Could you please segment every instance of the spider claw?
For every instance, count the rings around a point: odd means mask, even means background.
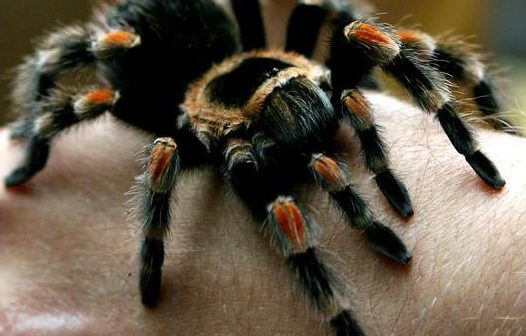
[[[470,155],[465,156],[466,160],[478,175],[484,181],[493,188],[499,190],[503,188],[506,183],[493,163],[483,154],[479,151],[477,151]]]
[[[389,169],[385,171],[377,174],[375,178],[377,184],[389,203],[402,217],[407,218],[412,217],[414,213],[411,200],[407,190],[403,183],[395,176],[393,174]]]
[[[372,225],[365,229],[364,232],[369,242],[374,249],[383,255],[401,264],[406,264],[411,260],[412,256],[403,242],[390,228],[378,222],[374,222]]]

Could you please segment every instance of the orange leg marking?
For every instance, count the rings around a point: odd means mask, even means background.
[[[292,200],[281,197],[275,201],[273,208],[273,213],[278,224],[283,232],[292,243],[298,246],[302,245],[304,238],[304,219],[299,208],[297,206]]]
[[[115,94],[113,90],[109,89],[100,89],[88,93],[85,97],[86,100],[91,104],[97,104],[95,105],[104,104],[112,104],[115,98]]]
[[[381,31],[375,27],[369,24],[360,22],[353,24],[349,33],[357,38],[366,42],[373,43],[389,44],[393,42],[390,38]]]
[[[132,45],[136,38],[136,35],[126,31],[112,31],[103,36],[103,40],[107,43],[113,44]]]
[[[399,30],[397,31],[397,35],[402,42],[407,43],[412,43],[419,42],[422,38],[420,34],[418,32],[410,30],[402,29],[404,30]]]
[[[370,108],[369,105],[365,99],[361,94],[356,94],[358,93],[354,92],[350,94],[345,96],[344,101],[344,102],[349,109],[350,110],[361,118],[369,116],[369,112]]]
[[[314,159],[313,168],[315,169],[316,173],[320,175],[324,180],[332,185],[338,186],[340,187],[344,187],[344,185],[341,185],[344,180],[340,166],[332,159],[326,156],[321,156]]]
[[[154,147],[150,155],[148,165],[149,169],[150,183],[154,189],[158,186],[163,175],[169,167],[170,161],[172,156],[176,150],[176,146],[174,142],[170,140],[165,142],[164,140],[155,143]]]

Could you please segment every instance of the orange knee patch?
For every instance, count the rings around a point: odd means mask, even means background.
[[[88,103],[91,104],[102,105],[100,104],[108,105],[112,104],[116,97],[116,93],[113,90],[105,88],[106,89],[100,89],[92,91],[87,94],[86,94],[85,98]]]
[[[420,56],[428,58],[432,55],[432,53],[436,46],[435,40],[429,35],[425,33],[419,31],[404,29],[400,29],[396,33],[401,42],[407,45],[417,49],[420,51]]]
[[[362,118],[368,117],[370,114],[370,107],[368,103],[363,95],[355,91],[348,94],[344,97],[344,103],[348,109],[359,117]]]
[[[403,29],[397,31],[397,35],[402,42],[407,43],[412,43],[419,42],[422,38],[420,33],[416,31]]]
[[[126,46],[131,46],[137,43],[138,39],[138,36],[134,34],[127,31],[113,31],[103,35],[101,39],[106,43],[111,44],[116,44]]]
[[[345,35],[349,38],[353,37],[361,40],[367,43],[373,43],[377,44],[379,43],[384,44],[388,44],[392,43],[392,39],[379,29],[369,24],[362,22],[355,22],[345,28]]]
[[[311,164],[317,176],[326,184],[329,189],[334,190],[339,190],[345,187],[347,183],[346,177],[344,173],[341,168],[336,161],[329,157],[324,155],[314,155]]]
[[[302,246],[305,235],[304,224],[305,226],[305,220],[299,208],[291,198],[283,197],[279,197],[274,203],[272,209],[274,217],[282,232],[283,232],[290,242],[297,246]]]
[[[157,140],[156,140],[148,161],[148,171],[150,180],[150,184],[154,189],[159,185],[164,174],[169,168],[170,162],[171,164],[171,159],[175,152],[177,147],[174,141],[170,138],[162,138]]]

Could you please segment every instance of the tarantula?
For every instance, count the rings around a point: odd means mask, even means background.
[[[142,174],[137,178],[141,200],[137,206],[142,235],[139,289],[143,304],[153,306],[159,297],[165,240],[170,222],[170,198],[180,172],[209,163],[217,166],[238,195],[262,222],[262,231],[268,236],[273,247],[282,255],[315,306],[328,316],[337,335],[364,335],[347,302],[344,286],[332,269],[324,263],[317,251],[317,224],[293,196],[292,185],[311,176],[326,190],[352,227],[362,230],[373,248],[402,265],[408,263],[412,256],[402,241],[391,229],[375,220],[367,205],[355,190],[344,166],[331,151],[329,144],[342,120],[353,127],[361,143],[365,165],[375,177],[376,183],[394,209],[403,217],[413,216],[412,204],[406,188],[389,167],[386,150],[361,87],[375,86],[372,70],[379,67],[394,76],[423,110],[434,113],[454,146],[484,181],[496,190],[502,188],[505,182],[491,161],[479,150],[471,132],[456,112],[447,77],[463,82],[472,90],[481,111],[488,114],[497,112],[498,105],[481,61],[458,46],[437,42],[422,32],[400,29],[354,16],[354,7],[335,1],[298,1],[289,22],[286,51],[266,50],[260,7],[257,1],[232,0],[229,9],[210,0],[122,0],[98,13],[89,25],[64,27],[49,35],[19,69],[14,95],[16,105],[23,113],[12,129],[12,138],[27,139],[25,162],[4,180],[8,187],[24,183],[45,166],[53,137],[73,125],[108,112],[124,122],[149,131],[159,138],[148,148]],[[93,64],[105,85],[94,88],[71,89],[60,86],[61,75]],[[323,25],[332,28],[326,65],[309,60]]]

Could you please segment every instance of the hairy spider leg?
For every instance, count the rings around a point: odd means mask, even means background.
[[[70,70],[79,68],[94,63],[94,56],[89,50],[90,45],[88,32],[81,26],[70,26],[49,34],[38,46],[38,50],[33,56],[27,57],[17,70],[15,85],[12,95],[14,103],[22,112],[20,119],[16,121],[11,129],[11,139],[28,139],[32,134],[34,118],[40,115],[38,102],[47,96],[55,86],[57,76]]]
[[[407,218],[413,216],[413,210],[411,200],[405,186],[389,167],[385,145],[374,122],[374,118],[371,112],[371,107],[369,103],[362,93],[356,89],[342,91],[341,104],[341,110],[346,121],[352,126],[361,142],[362,149],[365,165],[371,172],[375,174],[375,180],[379,188],[393,208],[402,216]]]
[[[266,47],[265,28],[264,30],[263,18],[260,5],[259,0],[232,0],[232,8],[236,17],[239,27],[243,49],[245,51],[250,51],[256,49],[262,49]]]
[[[355,87],[360,77],[370,72],[373,67],[380,66],[397,80],[419,106],[428,112],[435,113],[444,131],[457,151],[465,157],[467,161],[477,174],[489,185],[495,189],[501,189],[506,183],[493,163],[480,151],[471,131],[462,120],[456,111],[446,78],[433,66],[422,60],[414,49],[408,47],[401,43],[392,27],[384,24],[375,24],[364,21],[355,21],[335,33],[332,42],[330,61],[334,89],[333,103],[337,107],[343,90]],[[350,58],[354,62],[346,62]]]
[[[331,10],[328,3],[324,1],[318,1],[298,0],[296,5],[289,19],[287,31],[285,50],[299,53],[309,58],[312,57],[314,51],[323,25],[329,15]]]
[[[13,99],[17,107],[21,109],[23,115],[14,124],[11,130],[11,139],[30,139],[35,120],[42,114],[40,101],[45,100],[53,89],[57,87],[57,82],[61,75],[92,65],[98,60],[107,58],[140,44],[140,38],[136,35],[126,31],[118,30],[102,33],[95,40],[90,32],[80,26],[68,26],[48,35],[38,47],[38,52],[31,57],[27,58],[23,64],[19,67],[16,80],[16,85],[13,91]]]
[[[181,160],[176,142],[173,138],[157,138],[147,151],[142,173],[137,179],[139,202],[137,208],[137,213],[141,227],[141,231],[143,238],[140,254],[141,260],[139,286],[142,304],[150,306],[156,303],[159,297],[160,291],[162,268],[164,260],[164,241],[169,231],[171,216],[170,208],[172,193],[181,170]]]
[[[324,49],[332,34],[341,26],[358,19],[362,13],[361,8],[356,4],[338,0],[298,0],[289,20],[287,30],[287,34],[285,50],[298,53],[311,59],[318,44],[322,42]],[[362,77],[359,87],[376,90],[381,89],[381,85],[374,77],[372,73]],[[324,36],[323,31],[326,31],[328,35]],[[323,58],[322,63],[328,60]]]
[[[57,87],[57,81],[60,75],[79,69],[100,60],[104,60],[113,58],[140,44],[140,37],[128,31],[118,30],[100,33],[95,40],[83,29],[77,26],[70,26],[48,36],[37,55],[27,60],[19,70],[17,84],[14,91],[15,103],[23,109],[23,114],[13,127],[11,137],[27,139],[26,155],[24,163],[5,179],[6,186],[12,186],[24,183],[44,167],[48,159],[50,142],[55,135],[65,129],[80,122],[94,118],[107,111],[111,111],[119,97],[119,93],[107,88],[92,89],[88,92],[85,90],[67,90]]]
[[[307,214],[290,193],[287,183],[274,183],[266,170],[261,168],[265,165],[258,161],[257,151],[251,143],[246,140],[230,139],[227,144],[225,151],[225,176],[239,196],[248,206],[261,222],[264,235],[268,237],[273,248],[285,259],[288,266],[295,275],[305,294],[315,306],[330,319],[330,324],[335,330],[337,335],[364,335],[363,331],[355,319],[354,314],[347,306],[347,290],[345,284],[331,267],[324,263],[318,251],[318,235],[319,229],[315,221]]]
[[[403,44],[417,51],[418,55],[437,69],[448,76],[462,86],[465,90],[470,91],[475,102],[480,112],[487,117],[487,121],[496,129],[501,129],[511,133],[517,133],[510,127],[510,123],[502,114],[502,108],[490,75],[487,71],[486,66],[479,55],[473,51],[467,43],[459,39],[435,39],[429,35],[421,31],[405,29],[399,29],[397,34]]]
[[[376,250],[385,256],[401,264],[406,264],[411,260],[411,255],[402,241],[391,229],[375,220],[371,211],[366,203],[354,189],[349,177],[346,169],[343,164],[328,156],[320,153],[311,155],[313,156],[309,165],[311,170],[319,184],[328,192],[332,199],[336,202],[350,226],[363,231],[371,246]]]
[[[412,216],[413,212],[411,201],[406,188],[400,180],[394,174],[388,166],[386,150],[370,112],[370,107],[366,100],[356,89],[349,94],[343,92],[344,89],[352,89],[361,84],[363,79],[372,75],[373,63],[364,57],[360,57],[354,60],[353,55],[341,54],[337,49],[327,62],[332,71],[331,78],[333,86],[333,97],[332,101],[334,108],[340,116],[349,122],[354,127],[361,142],[366,167],[375,174],[375,179],[378,186],[388,201],[401,216],[406,217]],[[346,68],[344,72],[340,71],[340,65],[348,63],[348,60],[352,60],[358,65]],[[363,34],[382,34],[379,30],[372,30]],[[349,17],[349,12],[341,12],[340,16]],[[396,49],[392,53],[397,51],[398,45],[394,44],[390,48]]]
[[[119,93],[107,88],[101,88],[86,90],[69,91],[57,88],[52,90],[47,98],[39,103],[40,115],[36,116],[32,123],[33,126],[28,135],[29,140],[25,150],[25,157],[23,163],[5,178],[5,185],[9,187],[21,184],[28,180],[43,168],[47,162],[49,154],[51,140],[60,132],[78,123],[95,118],[107,111],[112,109],[119,97]]]

